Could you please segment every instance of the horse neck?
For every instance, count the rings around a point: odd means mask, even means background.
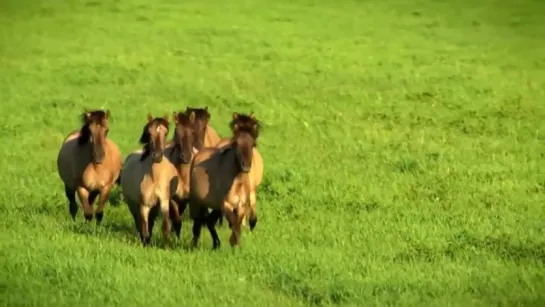
[[[236,148],[231,146],[227,150],[222,157],[224,159],[221,163],[221,171],[222,175],[227,176],[231,179],[236,180],[243,184],[246,189],[247,187],[249,193],[250,183],[250,173],[241,172],[240,168],[236,153]]]
[[[190,168],[191,163],[183,164],[179,155],[175,153],[175,151],[174,142],[173,142],[167,147],[166,147],[164,152],[166,157],[167,157],[175,167],[177,171],[182,178],[182,180],[186,180],[189,178],[189,174]]]
[[[207,124],[206,128],[204,144],[205,147],[210,147],[214,146],[219,143],[221,139],[219,137],[216,131],[208,124]]]
[[[91,160],[90,164],[91,163],[95,169],[99,169],[104,167],[110,155],[108,151],[107,140],[105,139],[102,143],[102,147],[104,151],[104,160],[103,162],[99,164],[94,161],[93,154],[95,144],[89,142],[85,145],[86,147],[85,151],[89,154]]]

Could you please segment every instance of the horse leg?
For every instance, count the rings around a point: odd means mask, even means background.
[[[170,214],[171,220],[173,224],[173,227],[178,237],[180,237],[181,230],[182,224],[182,217],[188,205],[189,201],[188,199],[180,199],[180,198],[176,196],[172,201],[171,199],[172,209],[173,209]]]
[[[206,220],[206,214],[207,208],[199,208],[197,213],[195,217],[193,219],[193,226],[192,230],[193,234],[192,244],[192,248],[196,248],[200,237],[201,231],[202,226]]]
[[[221,210],[213,210],[210,214],[207,219],[207,226],[212,238],[213,244],[213,249],[215,249],[219,248],[221,243],[219,237],[215,228],[215,225],[220,217],[221,217]]]
[[[241,225],[242,227],[246,227],[247,226],[246,215],[245,215],[241,217]]]
[[[90,191],[89,193],[88,200],[89,206],[92,208],[97,196],[98,196],[100,192],[98,191]],[[98,219],[98,215],[96,218]]]
[[[173,230],[175,231],[177,237],[179,238],[180,236],[182,223],[177,202],[171,199],[170,204],[171,207],[169,213],[169,217],[171,221],[173,226]]]
[[[141,239],[142,243],[144,247],[148,246],[150,243],[150,238],[151,238],[149,233],[148,222],[149,217],[150,209],[146,204],[142,204],[140,205],[140,209]]]
[[[96,208],[95,216],[98,224],[102,221],[103,217],[103,211],[108,200],[109,194],[114,184],[110,184],[106,186],[100,191],[100,195],[97,210]]]
[[[86,221],[90,222],[93,218],[93,213],[92,208],[89,203],[89,191],[85,188],[81,186],[77,188],[77,193],[83,208]]]
[[[159,210],[158,206],[154,206],[154,207],[150,209],[148,217],[148,228],[149,236],[151,239],[152,235],[154,226],[157,215]]]
[[[160,208],[162,212],[163,220],[163,233],[164,247],[166,248],[168,244],[169,240],[170,228],[170,199],[168,198],[165,200],[161,200],[160,204]]]
[[[228,220],[228,221],[232,226],[232,233],[230,237],[230,245],[233,246],[237,245],[239,243],[240,231],[240,224],[238,216],[239,216],[240,212],[240,207],[235,210],[233,209],[232,205],[228,202],[225,201],[223,204],[222,209],[224,215]]]
[[[131,214],[133,217],[133,218],[135,225],[137,231],[141,238],[142,234],[141,229],[141,224],[139,220],[139,214],[132,209],[130,209]]]
[[[78,210],[78,206],[76,201],[75,196],[76,191],[70,188],[66,185],[65,186],[65,194],[69,202],[69,212],[72,217],[72,218],[75,222],[75,218]]]
[[[249,223],[250,229],[252,232],[257,223],[256,206],[257,199],[256,194],[257,193],[251,193],[249,199],[250,203],[249,218]]]

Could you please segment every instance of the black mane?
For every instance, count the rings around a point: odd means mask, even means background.
[[[150,126],[157,126],[161,125],[167,128],[167,135],[169,128],[169,124],[167,120],[163,118],[159,117],[155,118],[144,126],[142,134],[139,140],[139,143],[143,145],[143,152],[141,157],[140,160],[141,161],[145,160],[150,154],[152,150],[150,143],[151,137],[151,136],[148,130]]]

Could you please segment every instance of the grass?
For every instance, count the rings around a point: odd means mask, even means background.
[[[142,306],[151,304],[197,306],[225,305],[263,306],[341,305],[346,306],[536,306],[545,304],[545,59],[545,4],[532,0],[508,1],[343,0],[213,1],[73,0],[67,1],[1,0],[0,5],[0,109],[3,116],[0,126],[2,180],[0,184],[0,285],[2,306]],[[188,106],[209,106],[212,125],[224,136],[232,112],[255,112],[265,126],[258,145],[265,161],[265,177],[258,196],[259,222],[254,233],[243,232],[241,248],[233,251],[228,246],[229,230],[221,228],[222,250],[212,253],[210,236],[204,228],[199,250],[189,252],[190,223],[183,224],[182,239],[169,249],[142,249],[127,209],[115,190],[101,226],[85,223],[80,209],[77,221],[72,223],[54,161],[64,136],[78,127],[77,115],[85,108],[108,108],[113,112],[110,135],[126,154],[135,147],[148,111],[159,116]],[[154,231],[153,243],[161,243],[161,231]]]

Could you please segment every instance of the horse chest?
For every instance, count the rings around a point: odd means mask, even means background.
[[[87,168],[84,172],[82,177],[82,181],[83,185],[84,186],[89,190],[97,190],[101,189],[106,185],[108,180],[103,176],[102,176],[96,172],[93,168]]]
[[[162,190],[160,184],[154,182],[149,178],[145,178],[142,182],[140,187],[141,193],[141,203],[150,207],[154,206],[161,197],[162,195]]]
[[[244,205],[247,201],[249,196],[246,190],[242,184],[234,184],[229,192],[227,199],[228,202],[235,206],[240,206]]]

